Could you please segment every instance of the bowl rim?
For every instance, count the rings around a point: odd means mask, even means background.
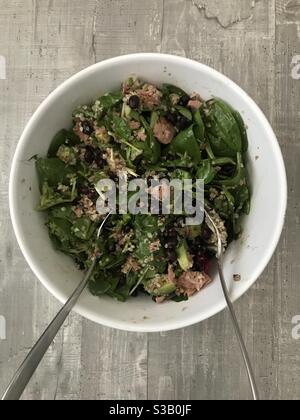
[[[168,63],[180,63],[208,73],[232,89],[245,100],[262,122],[269,137],[273,141],[274,153],[276,160],[276,169],[280,175],[280,181],[278,199],[279,212],[278,220],[274,228],[273,240],[269,242],[263,258],[260,263],[253,271],[247,282],[234,297],[234,302],[250,289],[264,271],[271,259],[279,242],[284,225],[287,206],[287,177],[282,153],[276,136],[268,120],[261,109],[247,93],[233,81],[223,74],[209,66],[187,58],[168,54],[154,53],[136,53],[114,57],[89,66],[78,72],[63,82],[44,99],[27,123],[19,140],[12,161],[9,182],[9,202],[10,214],[14,232],[18,243],[24,257],[33,273],[51,294],[62,303],[65,303],[65,299],[61,292],[54,287],[40,271],[27,250],[27,244],[20,231],[16,208],[17,197],[16,193],[17,183],[16,173],[27,135],[44,111],[56,98],[62,91],[90,73],[103,69],[117,63],[139,60],[150,59],[159,61],[168,60]],[[181,320],[164,321],[160,324],[131,324],[126,321],[113,321],[108,317],[94,313],[83,307],[79,303],[74,307],[74,312],[100,325],[125,331],[138,332],[161,332],[174,330],[190,326],[210,318],[226,308],[225,300],[202,313],[191,315],[189,319]]]

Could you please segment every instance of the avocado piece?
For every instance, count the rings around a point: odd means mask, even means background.
[[[173,293],[176,289],[176,285],[172,282],[171,283],[167,275],[156,275],[153,279],[149,280],[144,286],[145,290],[150,294],[155,297],[162,296],[167,296]]]
[[[192,268],[193,264],[193,260],[191,255],[190,255],[188,251],[188,247],[186,241],[183,241],[179,247],[177,248],[177,252],[178,262],[183,271],[187,271]]]

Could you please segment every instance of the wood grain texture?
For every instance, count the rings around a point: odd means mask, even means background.
[[[9,220],[7,188],[10,162],[19,136],[27,120],[38,105],[58,84],[77,71],[97,61],[121,54],[144,51],[165,52],[186,56],[210,65],[226,74],[243,87],[263,109],[276,131],[283,150],[288,172],[290,195],[286,226],[279,246],[271,262],[259,281],[235,306],[254,365],[262,395],[265,399],[298,399],[300,395],[300,342],[292,339],[292,318],[300,313],[299,253],[300,245],[299,207],[300,149],[299,137],[300,115],[300,81],[292,77],[292,60],[300,51],[300,1],[293,0],[120,0],[0,0],[0,56],[6,59],[6,79],[0,77],[0,224],[2,243],[0,250],[0,315],[5,317],[7,325],[6,340],[0,340],[0,394],[4,390],[13,373],[28,351],[60,306],[37,281],[27,266],[16,243]],[[50,349],[24,395],[24,399],[243,399],[250,397],[248,384],[228,315],[225,311],[212,319],[187,329],[161,334],[131,334],[100,327],[72,314]]]

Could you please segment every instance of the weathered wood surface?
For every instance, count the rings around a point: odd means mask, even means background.
[[[50,91],[70,75],[90,64],[120,54],[143,51],[166,52],[194,58],[223,72],[242,86],[257,102],[268,116],[278,135],[287,166],[290,194],[286,227],[275,256],[260,280],[235,306],[254,364],[262,395],[266,399],[300,399],[300,341],[292,339],[292,318],[300,313],[300,273],[299,179],[300,143],[299,138],[300,116],[300,48],[300,0],[85,0],[0,0],[0,171],[0,224],[2,244],[0,248],[0,326],[6,321],[6,332],[0,328],[0,395],[23,358],[60,306],[38,282],[27,267],[14,238],[8,212],[8,183],[9,165],[19,136],[28,118]],[[24,395],[24,399],[241,399],[250,398],[248,384],[228,315],[224,312],[202,324],[179,331],[161,334],[131,334],[100,327],[72,314],[49,351]]]

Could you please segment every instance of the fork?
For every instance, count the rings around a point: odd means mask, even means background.
[[[222,288],[226,302],[228,308],[230,313],[231,318],[235,332],[240,348],[242,354],[250,384],[253,400],[257,401],[260,399],[258,390],[251,362],[237,319],[232,302],[230,298],[229,293],[225,279],[223,269],[223,246],[221,236],[219,230],[216,225],[213,219],[210,215],[208,210],[205,209],[204,212],[206,217],[209,221],[211,226],[211,230],[216,234],[217,240],[217,255],[216,253],[218,271]]]
[[[19,400],[23,393],[32,376],[39,365],[46,352],[51,344],[73,308],[87,285],[98,261],[98,257],[95,257],[89,269],[80,283],[69,299],[58,313],[34,346],[31,350],[11,381],[2,398],[2,401],[7,400]],[[110,212],[103,221],[97,232],[97,238],[98,240],[106,222],[112,213]]]

